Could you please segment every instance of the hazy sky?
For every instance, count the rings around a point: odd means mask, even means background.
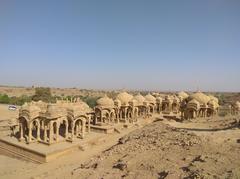
[[[7,85],[74,87],[96,89],[123,89],[175,90],[232,91],[240,91],[240,0],[201,0],[197,1],[189,0],[87,0],[41,0],[37,1],[29,0],[0,0],[0,84]]]

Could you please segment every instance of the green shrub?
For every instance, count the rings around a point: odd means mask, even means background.
[[[53,96],[52,98],[51,90],[50,88],[38,87],[40,88],[35,88],[35,93],[32,98],[32,100],[36,101],[40,101],[40,100],[44,102],[55,102],[56,100]]]
[[[26,102],[31,102],[32,98],[32,97],[25,95],[23,95],[19,97],[11,97],[10,102],[10,104],[18,105],[22,105]]]
[[[8,95],[6,94],[2,94],[4,95],[0,94],[0,103],[5,104],[9,104],[10,103],[10,99]]]

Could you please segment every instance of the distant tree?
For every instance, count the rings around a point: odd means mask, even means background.
[[[224,105],[226,103],[226,99],[224,95],[225,94],[221,94],[218,96],[219,102],[220,105]]]
[[[95,107],[97,103],[96,103],[99,98],[99,97],[86,96],[82,97],[84,96],[80,97],[82,101],[83,101],[89,105],[89,107],[93,108],[94,107]]]
[[[6,94],[1,95],[0,93],[0,103],[7,104],[9,104],[10,100],[9,96]]]
[[[19,105],[23,105],[25,102],[29,102],[33,99],[31,97],[26,95],[23,95],[19,97],[14,96],[10,98],[10,100],[9,104]]]
[[[32,100],[37,101],[42,100],[40,101],[49,102],[54,102],[54,98],[52,97],[51,90],[50,88],[38,87],[39,88],[35,88],[35,93],[32,98]]]

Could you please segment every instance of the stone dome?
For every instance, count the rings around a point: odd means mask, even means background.
[[[85,114],[91,112],[91,108],[84,102],[81,101],[76,103],[71,104],[68,108],[68,112],[69,110],[72,114],[73,113],[74,116],[85,115],[87,115]]]
[[[44,102],[40,100],[34,103],[36,104],[34,105],[38,106],[41,110],[41,112],[46,112],[47,108],[47,103]]]
[[[97,103],[97,106],[109,108],[113,108],[114,106],[114,101],[110,98],[105,95],[105,96],[99,99],[98,99],[96,103]]]
[[[56,104],[49,104],[48,103],[46,112],[45,114],[47,118],[51,118],[52,119],[62,117],[64,115],[64,111]]]
[[[84,103],[86,102],[81,101],[77,103],[72,104],[75,106],[80,110],[84,112],[90,112],[91,110],[91,108],[87,105],[89,104]]]
[[[177,94],[180,98],[185,99],[189,97],[189,96],[186,92],[182,91]]]
[[[137,106],[138,105],[138,101],[134,99],[133,99],[128,103],[133,106]]]
[[[135,97],[134,95],[134,99],[137,101],[138,105],[143,105],[143,104],[145,100],[145,99],[139,92]]]
[[[21,111],[25,110],[29,112],[30,113],[35,112],[39,112],[37,113],[41,112],[40,106],[39,108],[37,105],[36,105],[32,103],[24,103],[24,104],[21,108],[20,110],[23,110]]]
[[[41,111],[40,107],[37,106],[33,104],[29,103],[26,103],[20,108],[19,113],[19,117],[24,116],[25,116],[26,113],[28,117],[28,120],[35,119],[33,118],[39,117],[39,116],[41,112]]]
[[[201,104],[206,104],[210,101],[210,97],[201,92],[197,92],[192,94],[189,96],[190,101],[191,100],[195,99],[196,100]]]
[[[129,105],[129,103],[132,99],[134,97],[126,92],[121,92],[123,93],[119,93],[116,98],[117,99],[121,102],[122,105]]]
[[[212,95],[209,95],[210,100],[214,100],[216,103],[220,103],[219,102],[218,98]]]
[[[148,93],[145,97],[146,101],[150,103],[154,103],[155,105],[156,101],[156,98],[149,93],[149,95]]]
[[[162,97],[158,96],[157,98],[156,96],[156,100],[158,103],[162,103],[163,99]]]
[[[209,101],[208,104],[209,106],[213,106],[215,108],[219,107],[218,103],[214,100],[213,99]]]

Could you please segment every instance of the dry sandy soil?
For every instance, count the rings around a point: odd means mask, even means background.
[[[0,104],[0,136],[9,134],[9,124],[17,121],[15,120],[18,114],[18,110],[14,111],[12,111],[8,110],[8,105]]]
[[[106,91],[102,91],[88,90],[73,88],[51,88],[52,95],[55,96],[63,96],[61,95],[68,96],[78,96],[76,95],[85,96],[91,96],[95,97],[102,96],[106,93]],[[0,86],[0,94],[6,94],[9,96],[15,96],[20,97],[18,96],[25,95],[30,96],[34,95],[35,91],[35,89],[31,87],[28,88],[24,87],[10,87]]]
[[[240,178],[240,132],[238,118],[226,117],[227,118],[201,119],[181,123],[170,120],[158,120],[141,128],[138,127],[124,131],[122,134],[116,134],[110,135],[100,144],[95,144],[90,148],[83,151],[76,152],[48,163],[39,165],[2,155],[0,155],[0,178],[34,178],[38,179],[53,178],[77,179],[82,178],[138,178],[234,178]]]

